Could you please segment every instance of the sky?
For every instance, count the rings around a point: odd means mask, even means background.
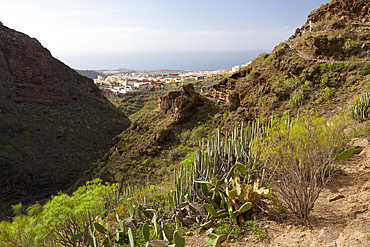
[[[56,57],[61,59],[77,55],[135,52],[226,51],[242,51],[263,50],[270,51],[277,45],[291,36],[297,27],[301,27],[305,22],[309,13],[320,6],[325,0],[234,0],[190,0],[184,1],[174,0],[79,0],[0,0],[0,21],[6,26],[35,38]]]

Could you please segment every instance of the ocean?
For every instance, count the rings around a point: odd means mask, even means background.
[[[251,51],[187,51],[165,52],[144,52],[106,53],[62,55],[55,56],[60,60],[69,66],[75,69],[86,70],[113,70],[121,68],[125,68],[137,70],[156,69],[174,69],[191,71],[217,69],[231,70],[232,66],[244,64],[252,60],[260,54],[264,52],[269,52],[271,51],[257,50]]]

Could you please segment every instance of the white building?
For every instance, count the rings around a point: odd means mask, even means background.
[[[251,61],[245,64],[239,65],[232,67],[232,71],[233,73],[239,71],[240,69],[248,67],[250,65]]]
[[[135,88],[136,87],[137,87],[145,85],[149,85],[151,83],[149,82],[138,81],[133,83]]]
[[[116,86],[110,89],[110,90],[115,93],[122,93],[124,94],[129,91],[133,91],[133,90],[130,86],[126,87],[122,86]]]
[[[135,86],[135,82],[131,80],[128,80],[128,78],[125,78],[123,85],[125,87],[131,87]]]

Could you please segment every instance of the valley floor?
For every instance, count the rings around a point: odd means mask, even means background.
[[[342,167],[345,172],[334,177],[323,190],[315,204],[314,208],[311,212],[308,223],[303,223],[291,216],[282,222],[268,221],[264,228],[267,233],[267,237],[261,240],[251,235],[244,236],[242,242],[232,243],[225,243],[221,246],[228,246],[232,247],[241,246],[306,246],[314,247],[319,246],[370,246],[370,143],[365,139],[355,139],[352,146],[359,146],[364,149],[360,154],[352,156],[344,161]],[[209,246],[206,242],[206,232],[188,236],[186,240],[186,246]]]

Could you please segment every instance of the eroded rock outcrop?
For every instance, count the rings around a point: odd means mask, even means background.
[[[289,39],[294,47],[308,56],[315,59],[325,61],[346,61],[355,59],[364,61],[369,59],[369,55],[366,51],[368,44],[368,38],[366,33],[370,30],[369,24],[370,20],[370,0],[357,1],[353,0],[337,0],[323,5],[309,14],[306,23],[293,34]]]
[[[184,85],[180,91],[174,91],[170,92],[166,95],[158,98],[158,110],[164,113],[171,112],[174,118],[174,121],[178,123],[195,113],[194,109],[205,104],[205,99],[194,90],[193,84]]]
[[[240,100],[239,93],[234,91],[238,80],[245,77],[247,72],[246,70],[241,70],[222,80],[218,83],[213,86],[205,95],[210,98],[212,98],[220,102],[225,103],[229,103],[229,110],[232,111],[236,110],[240,105]]]
[[[336,0],[338,1],[333,1],[325,5],[310,13],[308,17],[307,24],[311,21],[312,22],[316,22],[323,18],[329,13],[343,19],[348,19],[359,20],[363,22],[370,20],[369,17],[370,0],[363,0],[359,1],[355,0]]]
[[[235,96],[231,96],[231,94],[235,88],[236,82],[240,79],[245,77],[247,72],[246,70],[241,70],[222,80],[218,83],[213,86],[205,95],[208,97],[212,98],[221,102],[227,102],[234,101]]]

